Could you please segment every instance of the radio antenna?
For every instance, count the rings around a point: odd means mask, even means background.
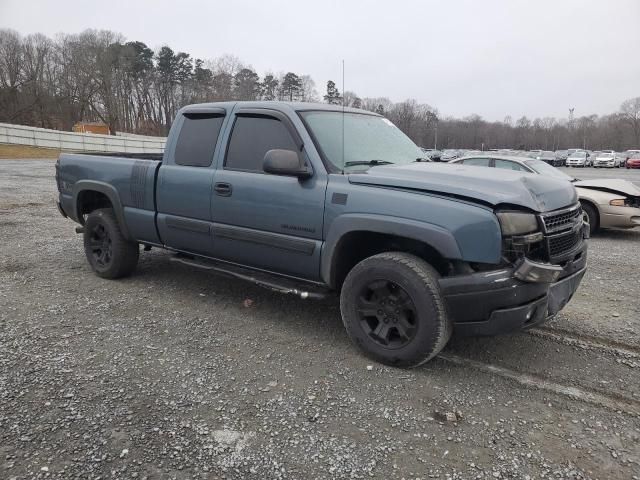
[[[345,153],[345,63],[343,58],[342,63],[342,88],[343,92],[342,99],[342,155],[343,173],[344,175]]]

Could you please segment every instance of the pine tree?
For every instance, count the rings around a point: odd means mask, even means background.
[[[269,101],[275,100],[277,97],[277,90],[279,82],[272,74],[267,74],[261,84],[262,98]]]
[[[331,79],[327,83],[327,94],[323,97],[326,102],[330,104],[340,104],[342,101],[342,96],[340,96],[339,90],[336,88],[335,83]]]
[[[299,76],[292,72],[288,72],[285,76],[282,82],[282,99],[290,101],[297,100],[300,91],[302,86],[302,83]]]
[[[255,100],[258,96],[260,92],[260,87],[259,76],[252,70],[248,68],[243,68],[234,76],[235,88],[235,97],[239,100]]]

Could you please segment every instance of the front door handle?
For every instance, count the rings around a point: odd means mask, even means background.
[[[214,184],[214,189],[217,195],[222,196],[231,196],[232,194],[232,188],[231,184],[222,182],[219,182]]]

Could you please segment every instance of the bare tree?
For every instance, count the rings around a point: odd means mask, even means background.
[[[177,52],[166,45],[154,51],[141,41],[126,41],[122,35],[109,31],[87,30],[78,34],[60,34],[52,38],[39,34],[24,37],[12,30],[0,29],[0,121],[69,130],[78,121],[105,121],[113,134],[120,130],[150,134],[166,134],[178,109],[187,103],[240,99],[320,101],[314,80],[308,75],[266,73],[261,82],[258,73],[236,56],[227,54],[213,59],[193,59],[188,52]],[[433,106],[410,99],[396,103],[385,97],[362,98],[354,91],[340,93],[332,81],[328,81],[324,101],[335,104],[344,104],[385,115],[418,144],[432,147],[437,132],[439,146],[458,148],[528,148],[558,149],[579,146],[622,149],[640,146],[640,97],[623,101],[619,112],[599,117],[593,114],[574,118],[572,108],[568,118],[543,117],[530,120],[524,115],[516,121],[509,115],[501,122],[490,122],[475,114],[461,119],[441,116]]]
[[[636,146],[640,145],[640,96],[635,98],[629,99],[623,102],[620,108],[621,118],[630,126],[633,133],[635,144]]]

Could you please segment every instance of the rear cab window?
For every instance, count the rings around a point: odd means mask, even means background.
[[[207,167],[211,165],[219,135],[225,116],[217,113],[185,113],[183,123],[177,140],[174,159],[177,165],[197,167]]]

